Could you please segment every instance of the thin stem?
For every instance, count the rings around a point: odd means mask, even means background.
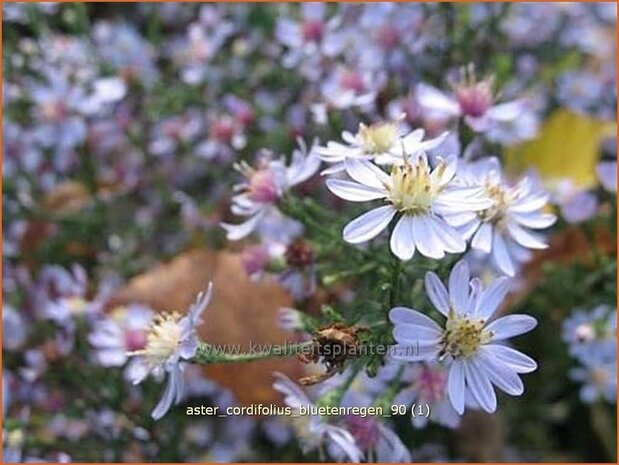
[[[227,363],[233,363],[257,360],[274,357],[287,357],[296,355],[302,353],[305,349],[314,343],[311,341],[299,343],[285,343],[281,345],[270,345],[264,349],[238,353],[226,352],[216,346],[202,342],[199,346],[195,356],[192,361],[198,364]]]

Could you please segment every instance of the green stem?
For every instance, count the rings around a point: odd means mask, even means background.
[[[312,345],[312,341],[298,343],[286,343],[282,345],[269,345],[268,348],[256,351],[242,352],[238,353],[226,352],[213,345],[203,342],[199,346],[195,356],[192,361],[198,364],[227,363],[233,363],[257,360],[273,357],[287,357],[299,354]]]

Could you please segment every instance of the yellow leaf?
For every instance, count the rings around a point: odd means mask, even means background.
[[[510,173],[519,173],[529,168],[536,168],[544,182],[551,184],[559,180],[567,178],[571,179],[575,186],[584,187],[590,187],[596,184],[595,166],[599,158],[599,144],[603,139],[616,133],[616,123],[606,120],[602,120],[560,109],[556,111],[544,122],[537,138],[531,141],[512,147],[507,148],[505,154],[505,162],[506,170]]]

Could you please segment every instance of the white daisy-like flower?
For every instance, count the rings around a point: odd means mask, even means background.
[[[470,280],[470,271],[465,261],[459,261],[449,276],[448,291],[435,273],[426,273],[425,286],[428,296],[437,310],[447,318],[443,328],[423,313],[404,307],[396,307],[390,310],[390,320],[395,325],[393,335],[397,342],[393,356],[397,359],[411,361],[441,361],[448,364],[447,392],[452,405],[460,415],[464,412],[465,404],[477,406],[490,413],[496,411],[497,401],[493,384],[511,396],[521,395],[525,389],[518,374],[533,372],[537,367],[536,361],[516,350],[503,344],[506,339],[531,331],[537,324],[536,318],[526,315],[513,314],[492,320],[494,314],[509,290],[509,278],[500,278],[483,290],[480,279]]]
[[[473,66],[462,67],[459,81],[452,83],[453,92],[446,93],[432,86],[422,83],[418,84],[416,88],[416,94],[419,105],[427,115],[434,118],[451,119],[462,117],[468,126],[476,132],[486,133],[499,142],[512,143],[516,140],[528,139],[535,136],[537,128],[537,121],[524,99],[495,104],[495,95],[493,95],[493,78],[477,80]]]
[[[200,293],[184,317],[177,313],[163,313],[156,316],[148,334],[146,344],[143,349],[130,352],[129,355],[138,356],[148,369],[138,375],[132,380],[134,384],[139,384],[150,372],[157,376],[167,373],[168,377],[167,385],[161,398],[151,415],[156,420],[162,418],[169,409],[173,403],[179,403],[184,393],[182,372],[184,368],[183,360],[189,360],[195,356],[200,342],[195,328],[202,322],[201,315],[210,302],[212,293],[212,283],[208,284],[206,291]]]
[[[227,232],[227,238],[234,241],[239,240],[260,229],[262,224],[282,215],[276,207],[277,201],[291,188],[305,181],[318,171],[320,160],[315,154],[313,148],[308,150],[303,141],[299,140],[300,149],[294,151],[290,165],[287,167],[283,159],[265,160],[255,169],[245,163],[237,164],[236,168],[246,177],[246,181],[235,186],[235,190],[241,192],[233,197],[231,210],[235,215],[249,217],[246,221],[237,225],[224,223],[220,224]]]
[[[398,219],[391,236],[390,246],[393,253],[402,260],[411,260],[417,249],[424,256],[436,259],[444,257],[445,253],[462,253],[467,246],[463,237],[444,219],[444,215],[462,212],[476,212],[488,207],[490,203],[479,188],[458,186],[452,184],[456,169],[455,161],[440,160],[437,166],[432,170],[425,154],[420,154],[414,159],[406,159],[402,165],[393,165],[390,176],[368,161],[348,158],[345,162],[345,169],[354,181],[335,179],[327,179],[326,186],[338,197],[355,202],[383,199],[387,205],[376,208],[351,221],[343,230],[343,237],[346,242],[357,244],[369,241],[382,232],[397,215]]]
[[[529,249],[545,249],[547,245],[544,238],[530,230],[549,228],[556,220],[556,216],[543,211],[550,198],[529,175],[515,185],[511,185],[504,179],[498,159],[492,157],[464,166],[459,170],[457,182],[469,186],[478,186],[483,188],[491,204],[488,208],[474,214],[459,212],[448,214],[446,219],[459,230],[466,239],[472,238],[471,248],[491,255],[493,261],[499,270],[509,276],[514,276],[518,264],[528,260],[530,254]]]
[[[102,367],[115,367],[122,366],[128,361],[129,353],[144,349],[148,339],[148,329],[152,322],[154,313],[150,308],[140,305],[134,304],[126,307],[122,306],[114,309],[103,319],[96,322],[92,331],[88,337],[89,343],[93,346],[95,359]],[[140,358],[135,358],[127,365],[124,375],[128,379],[134,379],[148,374],[148,369]]]
[[[317,415],[299,415],[299,407],[308,407],[314,404],[300,387],[282,373],[274,373],[276,379],[273,388],[284,395],[284,402],[293,409],[293,426],[301,447],[304,453],[317,449],[322,451],[325,446],[336,455],[346,457],[350,462],[359,463],[363,458],[363,454],[357,445],[354,436],[345,429],[328,423],[327,418]]]
[[[342,134],[343,143],[332,141],[328,142],[326,146],[317,147],[316,151],[322,160],[333,165],[323,171],[323,174],[330,174],[343,171],[345,168],[344,161],[349,158],[356,159],[372,160],[381,165],[403,164],[407,155],[414,155],[436,148],[444,142],[448,134],[447,131],[436,138],[423,141],[426,132],[422,129],[417,129],[407,134],[400,122],[396,120],[391,122],[381,122],[370,125],[360,124],[356,135],[346,130]]]

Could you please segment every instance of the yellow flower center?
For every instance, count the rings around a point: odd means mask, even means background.
[[[154,321],[148,334],[145,348],[131,353],[133,355],[138,355],[142,356],[150,367],[155,367],[164,364],[168,359],[177,349],[180,343],[181,335],[180,329],[178,322],[181,317],[178,313],[163,313],[155,316]]]
[[[479,320],[468,317],[463,317],[458,315],[452,310],[449,315],[444,333],[440,341],[441,347],[439,354],[440,359],[444,358],[447,354],[455,358],[471,356],[475,354],[480,346],[490,341],[493,335],[492,331],[484,331],[485,320]]]
[[[485,189],[488,196],[493,202],[492,206],[484,210],[479,212],[482,221],[494,224],[500,224],[504,218],[507,207],[511,200],[511,196],[501,184],[487,183]]]
[[[386,152],[396,144],[398,136],[398,133],[396,125],[392,123],[379,123],[368,126],[360,124],[357,136],[361,140],[364,151],[368,154],[381,154]]]
[[[387,187],[389,194],[389,200],[397,210],[404,214],[413,215],[427,212],[431,205],[432,201],[441,188],[440,184],[436,180],[436,176],[440,176],[445,168],[445,164],[441,163],[431,174],[426,158],[421,157],[413,164],[407,161],[403,164],[398,166],[394,165],[391,172],[391,183]]]
[[[73,315],[79,315],[83,314],[87,306],[87,302],[81,297],[71,297],[66,299],[66,303],[69,310]]]
[[[602,386],[606,384],[610,377],[610,373],[606,370],[602,368],[597,367],[593,367],[590,371],[590,376],[591,380],[594,384],[598,386]]]

